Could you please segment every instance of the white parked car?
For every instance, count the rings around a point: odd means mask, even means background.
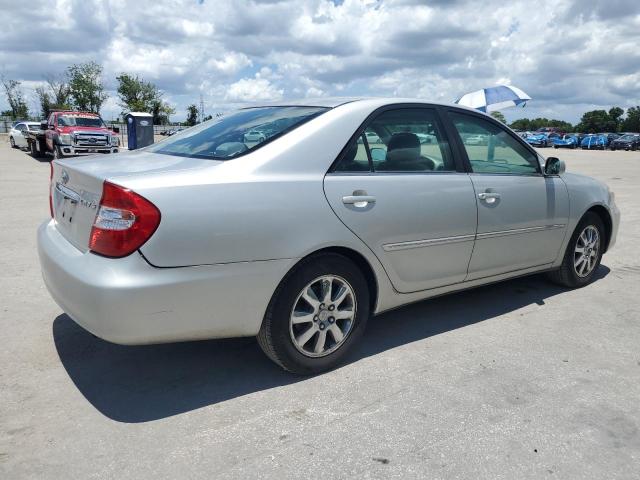
[[[19,122],[10,129],[9,134],[9,141],[12,148],[27,148],[28,146],[26,138],[24,132],[31,130],[39,130],[41,125],[37,122]]]
[[[266,138],[266,136],[261,132],[256,130],[252,130],[244,134],[244,141],[247,142],[263,142]]]
[[[154,145],[104,159],[102,155],[52,161],[49,203],[52,216],[38,228],[38,250],[45,284],[56,301],[73,320],[99,337],[121,344],[140,344],[254,335],[267,356],[287,370],[303,374],[317,373],[338,365],[363,333],[369,316],[420,300],[528,274],[548,272],[550,279],[566,287],[583,287],[594,279],[603,254],[615,244],[620,215],[612,192],[602,182],[565,171],[564,162],[552,156],[542,165],[541,156],[510,129],[486,114],[455,105],[435,104],[413,99],[328,99],[245,108],[202,123]],[[250,145],[237,141],[258,128],[274,132],[266,141]],[[462,139],[480,133],[496,148],[470,148]],[[433,133],[437,141],[425,156],[417,133]],[[377,133],[384,143],[372,147],[365,138],[368,129]]]

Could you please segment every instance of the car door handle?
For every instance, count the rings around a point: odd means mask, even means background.
[[[501,198],[501,194],[494,192],[480,192],[482,193],[478,193],[478,198],[490,204],[497,202],[495,201]]]
[[[360,208],[366,207],[370,203],[372,204],[376,202],[376,198],[374,196],[364,195],[353,195],[347,196],[342,197],[342,202],[347,205],[353,205]]]

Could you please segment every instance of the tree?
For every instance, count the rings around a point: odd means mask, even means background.
[[[515,121],[510,124],[510,127],[515,130],[530,131],[535,131],[542,127],[555,127],[567,132],[572,132],[574,129],[573,125],[567,122],[561,120],[542,118],[537,118],[533,119],[523,118]]]
[[[619,131],[622,123],[622,118],[624,111],[622,108],[613,106],[608,113],[610,120],[615,127],[612,131],[615,132]]]
[[[151,112],[153,116],[153,123],[157,125],[165,125],[170,123],[170,116],[175,114],[175,109],[165,102],[159,99],[157,99],[152,102]]]
[[[108,96],[104,91],[104,86],[101,79],[102,71],[102,67],[94,62],[87,62],[89,63],[77,64],[68,67],[67,72],[69,82],[70,96],[74,102],[74,107],[80,110],[88,111],[98,113],[102,105]]]
[[[187,107],[187,111],[188,115],[187,116],[186,123],[189,127],[190,126],[196,125],[197,121],[198,113],[198,109],[196,105],[192,104]]]
[[[123,73],[116,77],[118,83],[118,87],[117,91],[120,98],[120,106],[124,109],[123,114],[129,111],[139,111],[153,113],[153,124],[165,124],[169,123],[169,117],[176,112],[170,105],[162,100],[163,94],[153,83],[145,81],[139,77]]]
[[[492,117],[504,124],[506,124],[506,119],[503,114],[499,111],[492,111],[490,114]]]
[[[44,77],[50,90],[52,108],[61,109],[67,109],[71,108],[70,103],[70,96],[71,92],[67,76],[50,74]]]
[[[52,106],[51,97],[48,91],[42,86],[38,86],[35,90],[38,99],[39,105],[40,103],[41,114],[44,119],[48,118],[49,114],[53,107]]]
[[[589,133],[610,132],[616,130],[616,124],[605,110],[595,110],[584,113],[579,124],[575,127],[579,132]]]
[[[634,107],[630,107],[627,111],[626,119],[621,123],[622,131],[633,132],[640,132],[640,106],[636,106]]]
[[[27,119],[29,116],[29,110],[20,87],[21,82],[10,79],[6,79],[3,74],[0,78],[0,80],[4,89],[7,100],[10,107],[11,116],[14,120],[23,119]],[[3,113],[8,113],[8,111]]]

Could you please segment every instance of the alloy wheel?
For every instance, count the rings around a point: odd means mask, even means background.
[[[353,329],[356,313],[357,304],[354,289],[344,278],[333,275],[325,275],[315,279],[305,286],[296,299],[291,313],[289,322],[291,339],[296,349],[305,356],[314,357],[322,357],[330,354],[338,349],[345,341]]]
[[[583,230],[577,239],[574,251],[574,268],[577,275],[582,278],[586,277],[592,272],[596,265],[600,247],[600,237],[598,229],[592,225],[588,225]]]

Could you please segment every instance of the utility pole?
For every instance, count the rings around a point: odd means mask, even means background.
[[[199,123],[202,123],[204,119],[205,115],[204,110],[204,105],[203,96],[201,92],[200,97],[199,116]]]

